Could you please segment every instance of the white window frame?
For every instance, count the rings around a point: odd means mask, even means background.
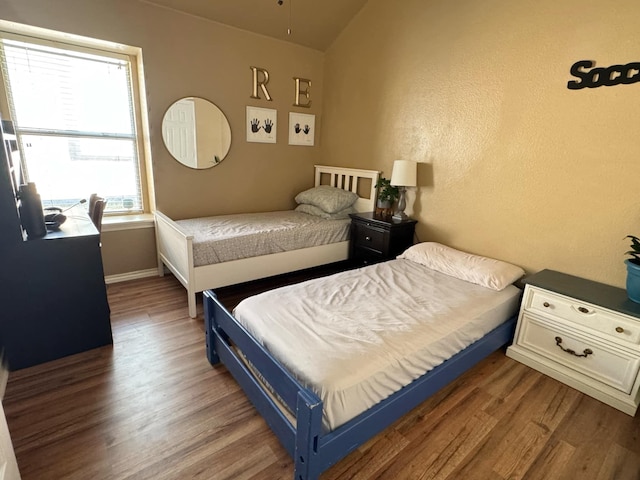
[[[110,219],[107,213],[104,218],[105,230],[109,230],[148,227],[152,225],[150,213],[155,210],[155,196],[153,188],[153,178],[149,129],[148,110],[146,103],[146,98],[142,52],[141,48],[31,26],[0,20],[0,34],[15,38],[15,35],[23,37],[31,37],[37,41],[50,43],[54,46],[63,48],[99,50],[111,54],[124,55],[128,57],[131,65],[131,76],[138,162],[143,211],[130,214],[119,214]],[[10,110],[4,86],[4,82],[0,82],[0,112],[5,119],[10,119]],[[118,228],[119,223],[131,223],[131,225],[122,225],[122,228]]]

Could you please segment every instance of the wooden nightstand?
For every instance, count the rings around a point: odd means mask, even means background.
[[[350,249],[349,259],[359,264],[365,265],[393,259],[413,244],[416,220],[409,219],[404,221],[399,221],[386,217],[377,216],[372,212],[351,214]]]
[[[640,401],[640,305],[628,300],[625,290],[550,270],[543,270],[527,279],[513,345],[507,349],[507,355],[574,388],[630,415],[635,415]]]

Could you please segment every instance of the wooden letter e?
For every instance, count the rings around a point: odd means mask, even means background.
[[[297,77],[293,77],[295,82],[295,100],[293,105],[301,107],[310,108],[311,104],[310,95],[309,90],[311,86],[311,80]],[[307,103],[300,103],[300,96],[303,95],[307,99]],[[301,83],[307,84],[305,89],[301,90]]]

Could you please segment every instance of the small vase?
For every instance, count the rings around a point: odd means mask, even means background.
[[[626,285],[627,295],[629,299],[637,303],[640,303],[640,265],[634,263],[629,260],[624,260],[627,268],[627,278]]]
[[[376,216],[386,217],[391,215],[392,213],[392,205],[390,201],[387,201],[377,200],[376,209],[376,213],[375,211]]]

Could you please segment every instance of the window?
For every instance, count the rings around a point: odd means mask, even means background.
[[[35,182],[44,205],[69,206],[95,192],[107,199],[106,213],[138,213],[144,211],[143,179],[140,162],[141,150],[138,139],[136,118],[137,104],[135,81],[136,58],[126,54],[0,32],[0,62],[8,106],[23,155],[23,170],[28,181]]]

